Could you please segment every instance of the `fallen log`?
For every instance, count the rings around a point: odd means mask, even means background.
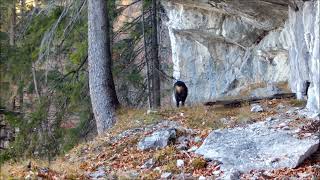
[[[0,108],[0,114],[8,115],[12,115],[16,116],[22,114],[20,112],[7,110],[2,108]]]
[[[275,94],[271,96],[263,97],[252,97],[240,99],[221,100],[220,100],[205,102],[204,104],[205,106],[222,105],[226,106],[227,107],[238,107],[242,105],[240,104],[249,104],[256,103],[263,100],[281,99],[288,98],[296,98],[296,94],[294,93],[278,93],[280,94]]]

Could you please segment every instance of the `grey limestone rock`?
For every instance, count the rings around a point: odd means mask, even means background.
[[[161,179],[169,179],[172,175],[173,174],[169,172],[165,172],[161,174]]]
[[[283,92],[277,87],[273,84],[268,84],[267,87],[263,88],[258,88],[252,91],[251,93],[251,97],[266,97],[281,93]]]
[[[249,125],[246,127],[239,127],[231,129],[221,129],[211,132],[202,145],[196,151],[197,154],[203,155],[207,159],[222,161],[221,168],[224,171],[229,171],[233,169],[242,172],[247,172],[254,169],[257,170],[261,169],[265,170],[281,168],[295,168],[308,157],[318,149],[319,143],[319,137],[314,134],[302,139],[299,139],[293,136],[295,130],[284,130],[277,127],[280,121],[274,120],[275,121],[264,122],[260,122]]]
[[[159,148],[163,148],[167,146],[170,142],[171,141],[176,138],[176,130],[173,128],[166,128],[168,129],[164,129],[158,130],[154,132],[149,136],[146,137],[139,141],[138,145],[138,149],[141,150],[154,149]]]
[[[263,112],[264,110],[261,105],[257,104],[252,104],[251,107],[251,112]]]
[[[192,0],[178,1],[164,0],[162,1],[168,20],[163,24],[167,27],[171,46],[173,69],[173,76],[177,79],[183,80],[189,88],[188,104],[196,103],[213,100],[227,96],[235,96],[240,94],[241,90],[247,89],[249,84],[288,82],[291,91],[297,93],[298,99],[303,99],[306,91],[308,95],[307,108],[311,111],[320,112],[320,34],[319,26],[320,18],[319,1],[308,1],[296,0],[296,5],[285,0],[273,1],[268,3],[258,0],[253,3],[238,0],[226,1],[208,1]],[[310,86],[307,91],[305,84],[308,80]],[[264,95],[256,91],[254,95]],[[267,90],[267,94],[275,92]]]

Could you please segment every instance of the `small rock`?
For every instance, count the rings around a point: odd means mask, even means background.
[[[269,171],[265,171],[264,170],[263,175],[267,176],[272,177],[273,174]]]
[[[197,135],[194,139],[194,142],[197,143],[202,141],[202,138],[198,136]]]
[[[150,110],[147,110],[147,114],[155,114],[159,111],[152,110],[148,109]]]
[[[161,179],[169,179],[172,175],[172,173],[168,172],[163,173],[161,175]]]
[[[157,131],[148,136],[143,139],[139,141],[138,145],[138,149],[141,150],[154,149],[159,148],[163,148],[167,146],[170,142],[172,140],[176,138],[176,130],[173,128],[167,128],[169,129],[165,129]]]
[[[187,150],[188,148],[187,144],[179,144],[177,147],[177,149],[183,151],[183,150]]]
[[[290,108],[286,113],[286,114],[291,115],[297,115],[299,110],[302,108],[296,107],[292,107],[294,108]]]
[[[286,130],[290,130],[290,127],[289,126],[285,126],[281,129]]]
[[[251,112],[262,112],[265,110],[262,108],[263,107],[258,104],[252,104],[251,107]]]
[[[25,180],[31,180],[32,178],[33,177],[29,174],[25,176]]]
[[[221,171],[219,170],[215,171],[214,172],[213,170],[212,175],[217,176],[219,176],[221,173]]]
[[[272,117],[268,117],[267,116],[266,121],[271,121],[276,119]]]
[[[177,139],[177,142],[182,144],[183,143],[188,143],[189,140],[190,138],[191,137],[181,136]]]
[[[304,173],[298,173],[298,176],[303,179],[308,177],[309,175],[310,177],[310,174]]]
[[[282,128],[286,126],[288,125],[285,123],[281,123],[277,126],[280,128]]]
[[[193,146],[187,151],[189,152],[193,152],[197,150],[199,148],[197,146]]]
[[[152,170],[154,171],[159,171],[160,173],[161,169],[160,167],[157,167]]]
[[[27,175],[25,177],[26,180],[30,180],[34,179],[35,174],[33,173],[35,172],[29,171]]]
[[[154,160],[152,158],[150,159],[144,163],[141,167],[141,169],[147,169],[152,168],[154,164]]]
[[[275,107],[279,110],[284,109],[286,107],[281,103],[279,104]]]
[[[207,179],[203,176],[200,176],[198,180],[205,180]]]
[[[299,128],[296,129],[292,132],[297,133],[298,133],[302,130]]]
[[[219,121],[224,124],[229,124],[230,120],[230,119],[225,118],[221,118]]]
[[[312,133],[307,133],[303,134],[303,137],[306,137],[304,138],[312,136]]]
[[[320,165],[316,164],[312,166],[315,168],[320,169]]]
[[[178,168],[180,168],[184,167],[184,161],[180,159],[178,159],[176,164]]]

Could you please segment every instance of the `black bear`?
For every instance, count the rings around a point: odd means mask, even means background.
[[[184,106],[186,98],[187,98],[188,93],[188,89],[184,82],[180,81],[177,81],[174,85],[174,93],[176,101],[176,106],[179,107],[180,100],[182,104],[182,106]]]

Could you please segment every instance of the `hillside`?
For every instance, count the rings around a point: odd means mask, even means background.
[[[127,109],[123,109],[118,112],[119,119],[114,128],[106,133],[91,140],[78,145],[66,154],[50,162],[43,161],[35,159],[26,160],[17,163],[11,162],[7,162],[2,168],[1,175],[2,179],[8,179],[9,177],[30,178],[44,177],[50,179],[80,179],[97,178],[103,179],[107,178],[116,179],[157,179],[166,175],[175,179],[180,179],[183,177],[187,179],[196,179],[206,177],[206,179],[214,179],[220,177],[225,177],[223,172],[220,168],[221,164],[216,161],[205,160],[201,155],[195,153],[195,150],[202,145],[204,140],[212,130],[220,128],[226,128],[245,127],[249,124],[266,121],[272,117],[272,119],[280,119],[282,123],[284,119],[290,119],[289,123],[279,126],[279,128],[295,129],[297,139],[307,138],[320,130],[319,121],[306,119],[297,113],[300,108],[296,105],[303,105],[303,102],[287,99],[273,100],[263,101],[259,104],[266,110],[262,112],[251,112],[249,104],[236,108],[229,108],[218,106],[211,107],[201,106],[187,107],[180,109],[163,109],[157,112],[146,114],[144,110]],[[318,150],[315,154],[309,156],[300,164],[295,168],[279,168],[272,170],[252,170],[241,175],[241,179],[260,178],[264,179],[285,178],[312,179],[320,178],[320,151]],[[172,128],[176,129],[176,135],[173,141],[163,148],[153,149],[143,151],[138,149],[138,141],[158,130],[162,130]],[[177,167],[177,162],[184,164]]]
[[[268,179],[320,179],[320,18],[320,0],[18,0],[0,0],[0,164],[1,168],[0,179],[197,179],[201,180],[210,179],[230,180],[247,179],[253,180]]]

